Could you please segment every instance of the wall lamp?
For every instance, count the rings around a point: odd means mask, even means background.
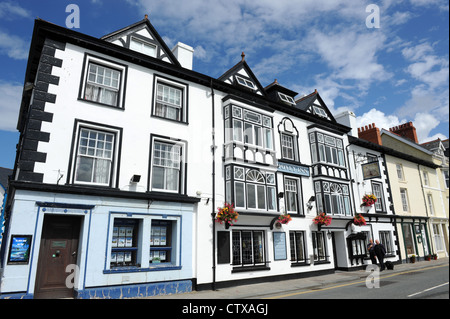
[[[311,210],[313,206],[314,205],[312,205],[315,200],[315,196],[311,196],[306,205],[309,211],[310,210]]]
[[[130,183],[139,183],[140,179],[141,179],[141,175],[133,175],[130,180]]]

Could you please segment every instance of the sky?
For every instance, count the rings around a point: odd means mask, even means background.
[[[77,31],[97,38],[142,20],[147,13],[150,21],[169,46],[182,42],[195,48],[193,70],[217,78],[241,60],[241,53],[245,52],[247,63],[264,87],[276,80],[282,85],[298,93],[297,98],[317,90],[333,115],[349,109],[356,114],[358,128],[375,122],[377,127],[386,129],[412,120],[421,143],[439,138],[447,140],[449,133],[449,0],[351,0],[145,0],[39,0],[0,0],[0,167],[13,168],[19,134],[16,127],[28,55],[35,19],[40,18],[63,27],[73,27]],[[67,8],[71,3],[79,7],[79,26],[70,24],[73,11]]]

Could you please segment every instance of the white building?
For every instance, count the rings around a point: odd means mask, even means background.
[[[350,156],[348,134],[351,128],[336,121],[317,91],[295,101],[296,93],[280,85],[277,81],[265,87],[261,85],[242,55],[242,60],[217,79],[191,71],[193,48],[180,43],[171,51],[146,17],[137,23],[98,39],[38,19],[35,25],[18,125],[21,134],[7,213],[7,231],[1,256],[4,269],[0,287],[1,296],[17,298],[42,298],[67,295],[82,298],[121,298],[180,292],[272,279],[296,277],[358,267],[367,262],[363,255],[366,242],[360,242],[360,262],[355,262],[351,248],[352,240],[366,240],[354,236],[353,218],[359,207],[357,192],[366,190],[356,179],[354,158]],[[240,216],[231,228],[214,222],[218,208],[226,202],[233,203]],[[361,231],[376,237],[384,229],[393,234],[387,219],[375,216]],[[312,220],[323,210],[333,218],[331,225],[319,227]],[[288,224],[278,225],[277,218],[286,212],[293,218]],[[380,179],[385,197],[387,188],[384,174]]]

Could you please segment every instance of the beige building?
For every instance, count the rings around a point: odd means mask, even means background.
[[[434,156],[434,152],[429,150],[418,144],[416,132],[412,123],[407,123],[388,130],[379,130],[374,124],[359,130],[359,137],[379,144],[392,150],[386,154],[386,159],[389,177],[389,181],[397,224],[397,228],[401,258],[407,260],[414,255],[420,260],[431,254],[437,254],[439,258],[448,256],[448,188],[446,188],[443,162],[446,161]],[[447,175],[448,173],[448,158],[447,160]]]

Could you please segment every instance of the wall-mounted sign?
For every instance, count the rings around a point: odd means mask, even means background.
[[[11,238],[10,248],[8,258],[8,264],[28,264],[30,255],[31,244],[32,240],[32,235],[12,235]]]
[[[274,240],[273,239],[274,245],[274,260],[283,260],[287,259],[286,238],[286,233],[284,232],[273,232],[273,236]]]
[[[363,179],[381,178],[381,174],[379,164],[378,162],[371,162],[369,163],[363,164],[361,165],[363,174]]]
[[[283,162],[279,162],[278,165],[278,171],[288,173],[294,174],[296,175],[309,177],[310,175],[310,171],[309,167],[305,166],[296,165],[292,164],[288,164]]]

